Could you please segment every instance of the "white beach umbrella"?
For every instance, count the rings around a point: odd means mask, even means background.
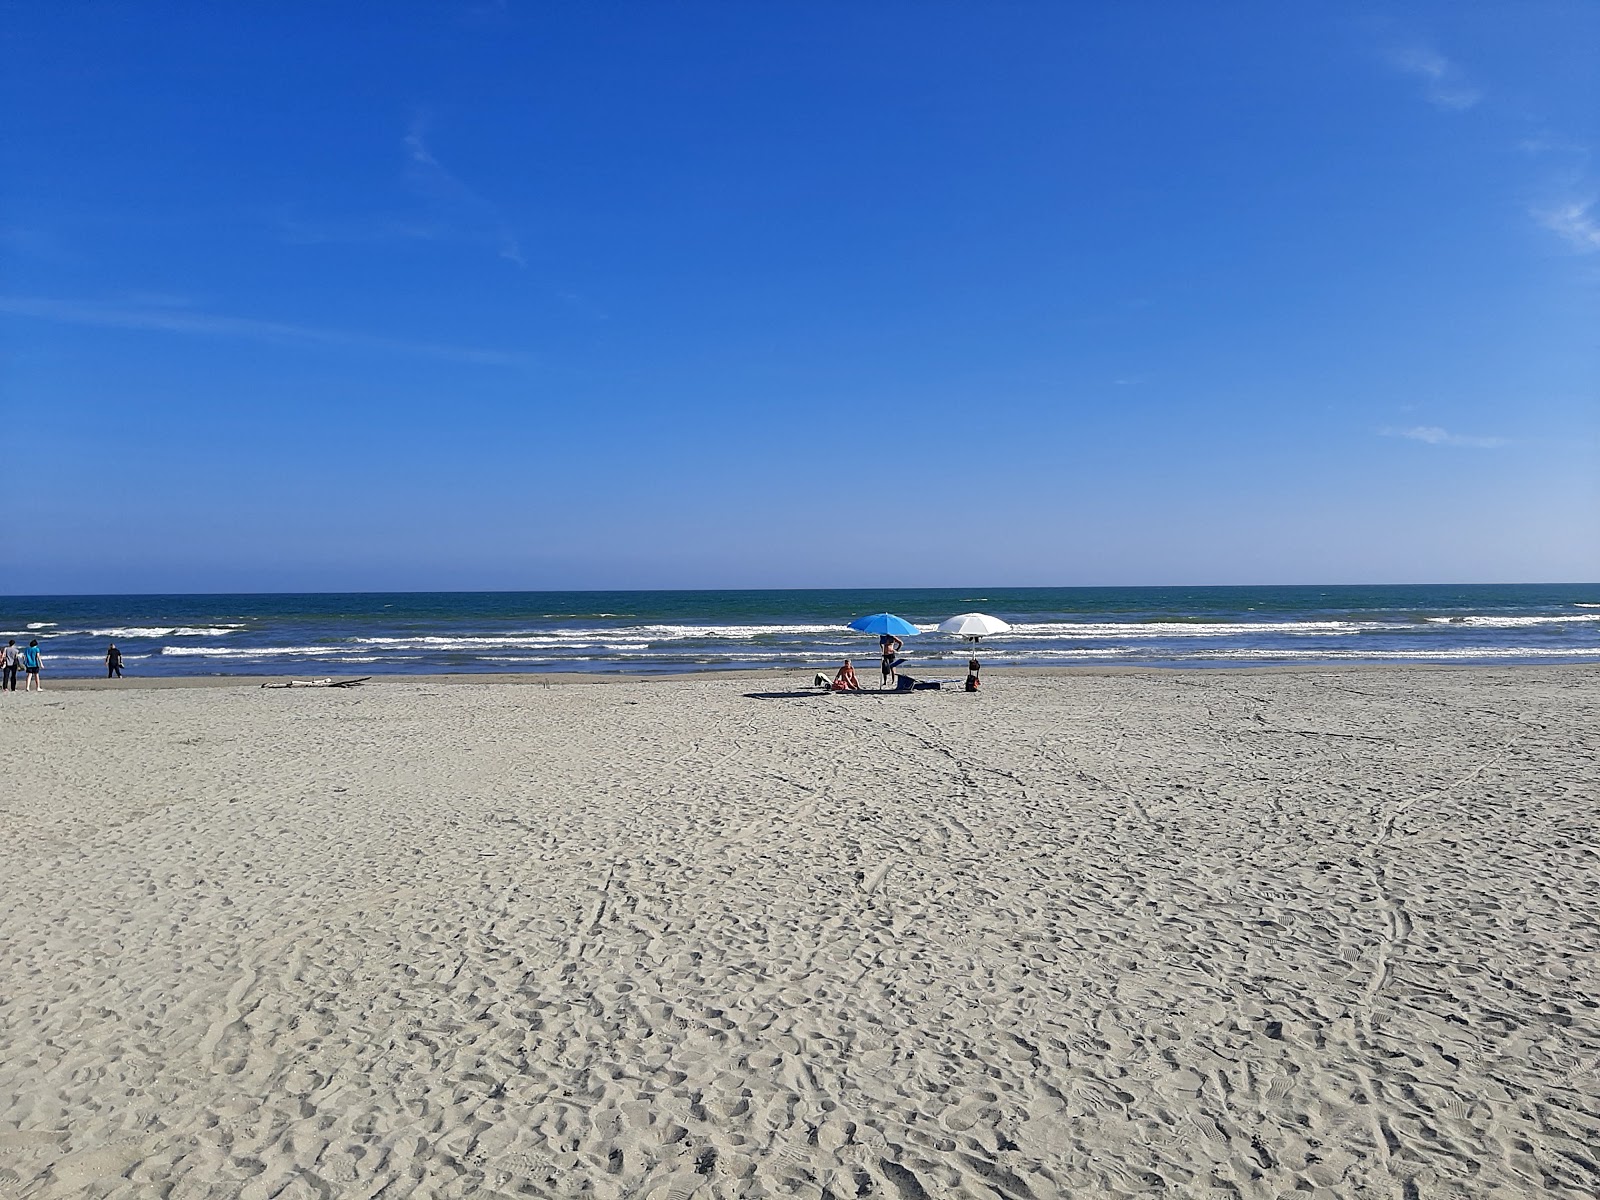
[[[1009,624],[995,617],[980,613],[969,613],[954,616],[940,623],[937,627],[939,631],[976,641],[985,636],[1009,632],[1011,628]]]

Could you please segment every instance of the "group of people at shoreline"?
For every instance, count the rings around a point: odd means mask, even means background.
[[[0,659],[4,671],[0,678],[0,690],[15,691],[19,671],[25,675],[25,691],[43,691],[41,676],[43,659],[37,639],[30,639],[28,647],[18,647],[13,637],[5,647]],[[886,689],[895,680],[898,666],[904,661],[898,655],[904,644],[898,636],[886,633],[880,636],[881,674],[881,688]],[[851,661],[847,658],[829,685],[832,691],[863,691]],[[108,678],[122,678],[122,652],[113,641],[107,648],[105,659]],[[968,673],[963,685],[966,692],[977,692],[980,687],[980,662],[972,657],[968,664]],[[827,676],[818,676],[818,683],[823,683]]]
[[[16,691],[19,670],[25,677],[24,691],[42,691],[43,657],[37,638],[31,639],[27,647],[18,647],[15,638],[11,638],[0,654],[0,691]],[[122,678],[122,652],[113,641],[108,647],[106,654],[107,678]]]
[[[15,692],[17,688],[17,677],[20,670],[25,676],[25,691],[43,691],[40,677],[42,658],[37,639],[32,639],[27,647],[17,647],[16,639],[11,638],[0,655],[0,690]]]
[[[886,632],[880,636],[881,674],[880,689],[886,689],[895,681],[897,668],[904,660],[897,657],[904,644],[900,637]],[[829,686],[832,691],[846,692],[863,690],[851,660],[846,658]],[[963,687],[966,692],[977,692],[980,688],[980,662],[975,657],[969,659],[967,675]],[[827,677],[821,676],[819,682]]]

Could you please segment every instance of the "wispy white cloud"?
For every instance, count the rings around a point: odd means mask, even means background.
[[[427,141],[428,132],[426,120],[419,116],[412,123],[403,143],[408,159],[408,177],[413,188],[426,199],[449,221],[455,222],[471,236],[487,236],[495,245],[500,257],[519,266],[526,266],[518,237],[497,206],[444,166],[434,154]]]
[[[1587,166],[1591,156],[1591,151],[1588,145],[1549,128],[1542,128],[1518,141],[1517,148],[1525,154],[1534,157],[1557,156],[1570,162],[1574,168],[1581,169]]]
[[[1591,146],[1547,126],[1538,126],[1516,145],[1526,156],[1539,162],[1546,178],[1539,188],[1545,195],[1544,202],[1529,205],[1527,212],[1542,227],[1562,239],[1580,254],[1600,251],[1600,219],[1595,198],[1575,199],[1571,197],[1592,191]],[[1475,106],[1484,97],[1459,65],[1431,48],[1417,44],[1389,51],[1385,58],[1394,69],[1422,81],[1425,98],[1437,108],[1460,112]]]
[[[63,324],[205,336],[230,337],[283,344],[323,345],[395,354],[409,354],[488,366],[523,366],[529,363],[528,356],[519,353],[392,338],[188,310],[162,305],[123,307],[28,296],[0,296],[0,313]]]
[[[1476,105],[1482,97],[1481,91],[1470,83],[1461,69],[1442,54],[1426,47],[1411,47],[1392,51],[1387,56],[1392,67],[1422,81],[1424,97],[1437,108],[1449,111],[1463,111]]]
[[[1386,427],[1378,431],[1383,436],[1402,438],[1435,445],[1487,449],[1498,448],[1510,444],[1508,439],[1495,436],[1477,436],[1452,433],[1438,426],[1416,426],[1405,428]]]
[[[425,145],[423,138],[424,130],[422,123],[418,120],[413,122],[411,130],[403,140],[413,163],[440,170],[444,170]]]
[[[520,267],[526,266],[519,236],[500,207],[447,168],[430,147],[427,118],[416,116],[400,143],[404,158],[404,179],[412,199],[377,211],[332,219],[280,212],[271,218],[283,243],[294,245],[357,244],[411,241],[471,244],[490,247],[497,256]]]
[[[1535,209],[1532,214],[1545,228],[1561,237],[1581,253],[1600,251],[1600,220],[1594,215],[1595,201],[1591,201],[1571,202],[1547,209]]]

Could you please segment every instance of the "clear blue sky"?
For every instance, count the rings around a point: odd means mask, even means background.
[[[0,26],[0,414],[8,450],[1,490],[11,593],[328,589],[1600,580],[1600,4],[799,3],[5,4]]]

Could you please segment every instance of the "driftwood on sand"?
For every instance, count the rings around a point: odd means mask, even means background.
[[[293,679],[280,683],[262,683],[261,688],[327,687],[338,688],[345,688],[357,686],[373,677],[357,677],[355,678],[341,679],[325,678],[313,680],[299,680]]]

